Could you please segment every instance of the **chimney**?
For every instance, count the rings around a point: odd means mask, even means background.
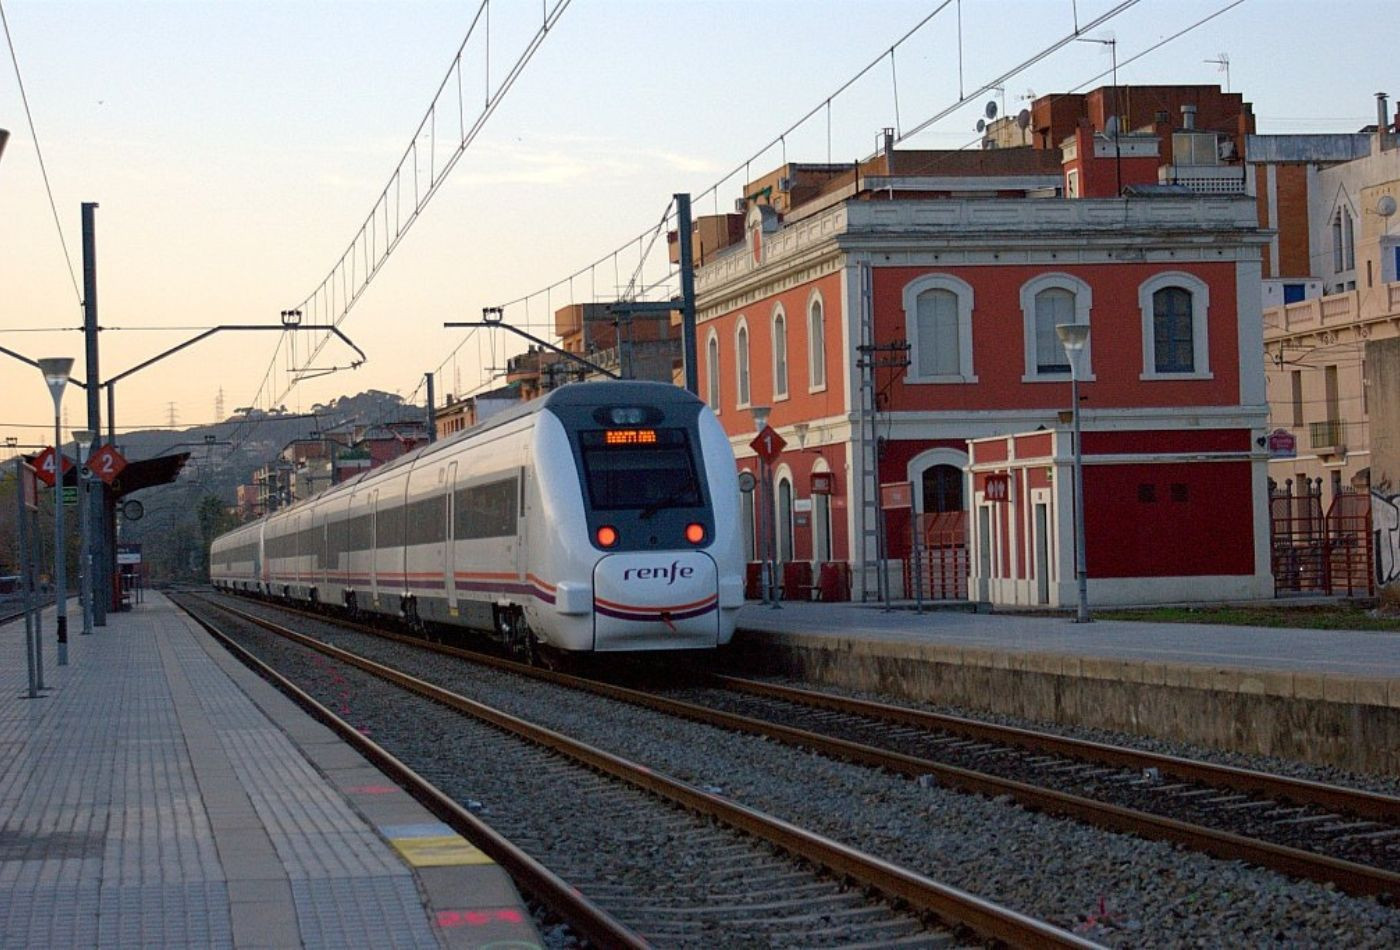
[[[1389,112],[1388,95],[1384,92],[1377,92],[1375,96],[1377,101],[1376,142],[1376,151],[1384,151],[1390,147],[1388,122]]]
[[[1195,126],[1196,106],[1192,104],[1185,104],[1181,106],[1183,129],[1188,130],[1194,130]]]
[[[883,130],[883,149],[885,160],[885,174],[891,177],[894,173],[894,161],[893,156],[895,132],[894,128],[886,126]]]

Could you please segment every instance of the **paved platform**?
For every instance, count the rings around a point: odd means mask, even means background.
[[[1070,617],[983,614],[951,609],[885,611],[878,605],[787,602],[779,610],[751,604],[741,610],[736,644],[739,661],[823,682],[1047,720],[1177,738],[1238,750],[1295,757],[1367,771],[1400,773],[1400,633],[1110,621],[1076,624]]]
[[[52,613],[45,620],[46,693],[27,699],[22,622],[0,626],[0,947],[412,947],[539,946],[538,936],[509,878],[471,845],[460,839],[347,745],[230,656],[164,598],[155,593],[133,612],[117,615],[90,636],[70,633],[70,665],[56,668]]]

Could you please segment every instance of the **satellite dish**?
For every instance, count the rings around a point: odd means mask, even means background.
[[[984,132],[986,128],[986,122],[982,119],[979,118],[976,123],[976,130],[980,133]]]
[[[1119,125],[1119,120],[1117,116],[1109,116],[1105,125],[1105,134],[1110,137],[1118,135]]]
[[[987,102],[984,112],[986,119],[990,120],[995,118],[997,114],[997,107],[996,102],[993,100]]]
[[[1028,127],[1031,119],[1031,115],[1028,109],[1021,109],[1016,118],[1016,124],[1019,129],[1024,130]]]
[[[1395,214],[1397,207],[1397,201],[1392,195],[1383,195],[1377,200],[1376,207],[1376,213],[1383,217],[1389,217]]]

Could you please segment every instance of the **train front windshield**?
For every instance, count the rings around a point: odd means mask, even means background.
[[[667,508],[699,507],[703,501],[686,431],[679,429],[612,429],[579,432],[591,505],[596,510],[643,509],[646,513]]]

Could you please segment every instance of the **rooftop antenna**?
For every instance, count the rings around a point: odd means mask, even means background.
[[[1230,60],[1228,52],[1219,52],[1216,58],[1204,60],[1204,63],[1217,65],[1217,71],[1225,74],[1225,89],[1228,94],[1231,90],[1230,77]]]

